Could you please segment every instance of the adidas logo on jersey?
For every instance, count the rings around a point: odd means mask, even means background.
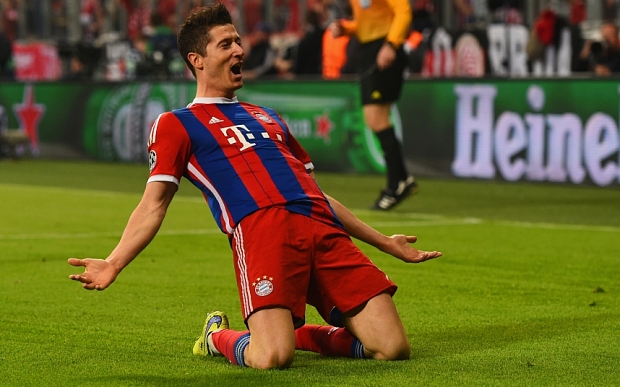
[[[215,117],[212,117],[208,123],[210,124],[214,124],[223,122],[224,121]]]

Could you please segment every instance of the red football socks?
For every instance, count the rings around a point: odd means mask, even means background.
[[[360,341],[348,331],[344,328],[340,328],[331,326],[323,326],[307,324],[295,330],[296,345],[296,349],[315,352],[325,356],[335,357],[364,358],[364,348]]]
[[[352,334],[344,328],[306,324],[295,331],[296,349],[301,350],[316,352],[324,356],[333,357],[364,358],[364,348],[360,341]],[[211,341],[217,350],[234,365],[245,366],[244,352],[250,341],[250,335],[249,331],[238,331],[227,329],[211,333]]]
[[[229,329],[222,329],[224,330],[213,332],[211,335],[212,342],[216,349],[234,365],[245,366],[244,353],[245,348],[249,345],[250,337],[249,331],[241,331],[241,332]]]

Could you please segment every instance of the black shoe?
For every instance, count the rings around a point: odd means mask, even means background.
[[[392,190],[388,188],[382,190],[378,199],[370,209],[377,210],[388,211],[398,204],[407,197],[418,192],[418,185],[413,176],[410,176],[405,180],[400,181],[396,190]]]

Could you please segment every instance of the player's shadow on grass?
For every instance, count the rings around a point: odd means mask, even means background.
[[[608,322],[617,321],[618,314],[605,313],[607,314],[596,314],[586,317],[571,317],[539,319],[500,325],[483,325],[478,327],[450,328],[442,331],[430,333],[418,333],[409,337],[412,344],[412,359],[439,357],[498,348],[503,348],[519,342],[530,342],[554,337],[584,330],[584,326],[594,330]]]

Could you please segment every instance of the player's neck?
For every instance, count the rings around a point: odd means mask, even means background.
[[[234,91],[228,92],[224,92],[212,90],[202,90],[198,89],[196,94],[196,98],[219,98],[232,99],[236,98],[236,95]]]
[[[236,97],[235,88],[230,88],[214,87],[215,85],[211,84],[211,85],[207,82],[202,82],[198,81],[197,84],[196,98],[223,98],[232,99]]]

